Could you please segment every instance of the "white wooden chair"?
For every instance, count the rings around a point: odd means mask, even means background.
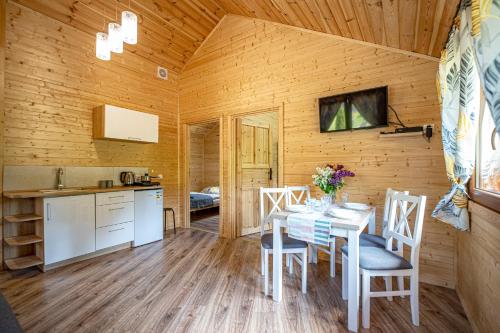
[[[261,256],[262,274],[264,277],[264,291],[265,295],[269,295],[269,255],[272,254],[273,246],[273,237],[272,233],[265,233],[266,225],[272,223],[269,215],[282,210],[281,205],[286,200],[287,188],[260,188],[260,210],[261,232]],[[308,247],[306,242],[289,237],[286,233],[283,236],[283,253],[291,260],[288,262],[290,272],[292,272],[293,260],[295,260],[301,265],[302,275],[302,292],[307,293],[307,251]],[[266,199],[269,203],[269,208],[266,212]]]
[[[418,277],[419,271],[419,252],[423,226],[426,196],[411,196],[401,193],[397,193],[392,196],[386,235],[386,248],[374,247],[360,247],[359,258],[360,272],[362,276],[362,323],[364,328],[370,328],[370,298],[391,296],[410,295],[412,321],[415,326],[419,326],[419,303],[418,299],[419,291]],[[410,277],[410,289],[406,290],[374,292],[370,290],[370,279],[377,276],[388,277]],[[394,252],[392,245],[393,240],[405,245],[411,247],[410,261]],[[348,250],[347,246],[342,246],[343,262],[343,273],[346,269]],[[413,212],[415,213],[413,232],[411,230],[408,219]],[[405,212],[398,215],[398,210]],[[409,203],[410,207],[405,209]]]
[[[314,244],[309,244],[310,254],[309,258],[309,262],[316,263],[318,262],[318,251],[321,251],[325,253],[329,256],[330,266],[330,277],[335,277],[335,237],[332,237],[328,247],[321,246]],[[310,190],[309,186],[286,186],[287,191],[286,200],[286,206],[290,205],[303,204],[305,200],[309,200],[311,198],[310,194]],[[292,260],[287,258],[287,264]]]
[[[386,247],[386,240],[387,226],[390,212],[390,208],[391,200],[394,195],[398,193],[402,193],[408,196],[409,191],[400,192],[389,188],[386,191],[384,206],[383,218],[382,225],[382,235],[373,234],[369,233],[361,233],[359,246],[374,246],[384,248]],[[392,291],[392,277],[386,277],[385,280],[386,287],[386,291]],[[399,290],[404,290],[404,277],[397,277]],[[397,247],[397,252],[401,257],[403,254],[403,245],[398,241]],[[400,214],[404,214],[406,209],[406,201],[400,211]],[[343,279],[343,288],[345,288],[344,283],[348,282]],[[392,296],[388,296],[388,300],[392,301]],[[393,247],[393,250],[396,250],[396,248]],[[405,296],[401,295],[402,299]]]

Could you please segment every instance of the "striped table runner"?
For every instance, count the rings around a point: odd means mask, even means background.
[[[293,238],[319,245],[329,246],[331,226],[331,219],[327,218],[322,213],[318,213],[298,213],[290,214],[287,219],[288,227],[288,235]]]

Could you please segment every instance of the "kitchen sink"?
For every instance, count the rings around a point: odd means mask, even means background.
[[[55,189],[47,189],[39,190],[39,192],[46,193],[56,193],[69,192],[80,191],[85,189],[83,188],[79,187],[81,188],[73,188]]]

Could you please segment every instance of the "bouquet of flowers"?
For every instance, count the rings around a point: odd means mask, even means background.
[[[343,165],[339,164],[335,166],[328,163],[324,168],[316,167],[316,174],[312,175],[313,180],[313,184],[319,187],[325,194],[334,196],[338,190],[342,189],[345,185],[344,178],[347,177],[353,177],[356,175],[354,173],[348,170],[345,170]]]

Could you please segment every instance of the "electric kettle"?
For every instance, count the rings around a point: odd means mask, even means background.
[[[132,172],[130,171],[120,172],[120,180],[123,184],[125,186],[129,186],[134,185],[135,179],[135,174]]]

